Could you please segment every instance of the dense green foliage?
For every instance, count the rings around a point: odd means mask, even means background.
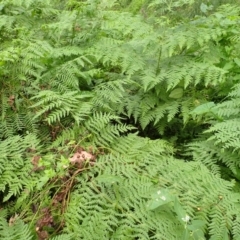
[[[0,100],[0,139],[0,239],[7,240],[45,239],[60,240],[76,239],[93,240],[105,239],[120,240],[165,240],[183,239],[240,240],[240,165],[239,160],[240,152],[240,6],[234,1],[212,1],[176,0],[172,1],[138,0],[127,1],[95,0],[64,0],[60,1],[46,0],[0,0]]]

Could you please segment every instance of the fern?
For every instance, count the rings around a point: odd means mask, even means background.
[[[0,190],[3,194],[4,198],[1,200],[5,201],[9,200],[13,196],[19,195],[22,190],[26,187],[31,185],[31,180],[29,179],[29,175],[32,169],[32,165],[30,161],[29,157],[31,157],[30,152],[36,152],[39,148],[39,141],[32,135],[27,135],[24,139],[19,136],[15,136],[6,140],[2,141],[0,145],[1,159],[0,157],[1,166],[0,171],[1,179]],[[29,154],[27,153],[29,150]]]
[[[3,217],[3,210],[1,210],[0,225],[0,235],[1,239],[6,240],[22,240],[24,239],[29,240],[33,239],[33,237],[30,230],[27,225],[24,224],[23,221],[15,219],[14,223],[9,223],[11,224],[9,227],[9,225]]]
[[[56,1],[9,0],[0,2],[0,36],[2,43],[0,47],[0,110],[1,114],[0,133],[0,175],[1,179],[0,188],[1,203],[8,212],[0,211],[0,239],[34,239],[45,230],[52,239],[178,239],[239,239],[239,190],[239,133],[239,28],[239,7],[228,5],[222,6],[215,12],[215,7],[221,3],[213,2],[214,8],[206,4],[200,5],[200,1],[144,1],[136,0],[128,2],[118,1]],[[71,158],[84,150],[92,159],[71,166]],[[184,14],[190,16],[199,11],[203,13],[188,20]],[[9,224],[15,213],[14,224]],[[124,4],[129,8],[121,9]]]
[[[24,223],[23,221],[19,219],[17,215],[12,217],[9,222],[9,224],[5,219],[7,213],[5,210],[1,210],[0,213],[0,235],[1,239],[6,240],[29,240],[36,239],[31,230],[29,226],[25,224]],[[71,234],[63,234],[56,237],[53,237],[49,239],[51,240],[71,240],[72,238]]]
[[[54,93],[53,91],[49,91],[45,90],[47,91],[42,91],[36,96],[31,99],[35,100],[34,99],[40,100],[36,103],[31,106],[33,108],[41,107],[42,109],[38,111],[38,114],[34,116],[36,118],[42,115],[45,113],[49,112],[47,118],[46,116],[46,121],[50,124],[55,122],[60,121],[60,119],[69,115],[71,115],[74,120],[78,123],[83,120],[85,116],[89,114],[91,108],[91,104],[86,104],[88,103],[83,102],[83,99],[87,99],[91,97],[92,95],[88,93],[85,93],[79,94],[79,92],[74,92],[74,91],[63,94]]]
[[[98,113],[99,114],[94,114],[93,116],[85,125],[88,131],[88,132],[92,133],[91,141],[95,144],[100,146],[109,147],[111,143],[113,143],[117,140],[120,135],[126,133],[131,130],[135,128],[134,127],[120,123],[120,118],[116,116],[110,114],[106,114]]]
[[[206,104],[200,109],[201,105],[195,111],[200,115],[207,114],[211,114],[205,117],[207,121],[211,123],[211,125],[208,130],[205,131],[206,137],[204,137],[204,140],[196,143],[191,143],[189,146],[192,151],[194,159],[202,162],[206,165],[209,166],[212,171],[216,173],[220,173],[222,168],[221,163],[228,167],[231,172],[235,178],[239,179],[239,171],[240,167],[238,162],[239,154],[239,116],[237,108],[238,104],[238,83],[234,89],[229,95],[232,99],[228,99],[228,100],[218,104],[212,104],[211,107],[206,108]],[[212,116],[210,120],[208,116]]]
[[[233,225],[235,212],[232,212],[232,208],[237,209],[232,200],[228,195],[233,183],[224,181],[207,171],[201,164],[195,163],[188,163],[183,166],[179,161],[170,157],[167,152],[163,150],[164,142],[159,142],[149,141],[133,137],[129,139],[127,138],[117,142],[116,149],[112,154],[101,157],[92,172],[85,173],[83,176],[78,178],[80,184],[73,193],[69,208],[66,214],[67,223],[66,231],[75,233],[79,237],[86,239],[97,239],[101,238],[114,239],[134,239],[137,237],[141,239],[175,239],[182,235],[190,225],[182,220],[186,214],[190,216],[194,224],[194,220],[203,221],[205,226],[211,228],[217,226],[219,228],[209,232],[213,239],[221,239],[220,234],[224,231],[228,231]],[[156,200],[149,197],[152,194],[160,189],[167,189],[172,197],[176,196],[182,207],[177,207],[172,204],[157,208],[151,211],[146,209],[149,204]],[[216,223],[224,217],[228,219],[224,224]],[[157,148],[152,148],[151,144],[159,144]],[[222,207],[229,213],[221,211]],[[119,149],[122,153],[118,154]],[[158,149],[157,153],[154,149]],[[87,224],[91,221],[91,225]],[[131,140],[132,145],[129,145]]]

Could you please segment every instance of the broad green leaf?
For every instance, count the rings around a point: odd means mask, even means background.
[[[235,65],[231,62],[227,62],[224,66],[223,69],[228,71],[229,70],[233,68],[234,66]]]
[[[151,196],[151,200],[147,202],[147,209],[150,210],[154,210],[159,207],[173,201],[174,199],[174,198],[169,192],[167,189],[162,189],[164,190],[159,190],[154,192]]]
[[[206,4],[202,3],[201,2],[200,9],[203,13],[207,13],[208,7]]]
[[[200,220],[193,220],[189,226],[188,224],[188,229],[192,231],[193,231],[203,228],[203,227],[205,224],[205,222]]]
[[[185,211],[177,198],[175,198],[174,205],[174,209],[177,215],[180,222],[184,225],[190,220],[190,218],[187,214],[186,211]]]
[[[38,181],[36,187],[37,190],[41,190],[45,184],[49,181],[49,177],[46,175],[42,176]]]
[[[235,58],[234,60],[237,65],[240,66],[240,59],[239,58]]]
[[[209,102],[205,103],[201,105],[196,107],[191,113],[191,114],[200,115],[211,112],[211,110],[215,105],[215,103],[213,102]]]
[[[169,95],[170,99],[171,98],[177,99],[182,97],[183,95],[183,89],[181,88],[177,88],[173,90]]]
[[[193,232],[192,233],[193,239],[200,240],[205,240],[206,239],[205,236],[204,232],[201,230],[197,230]]]
[[[190,232],[188,229],[185,229],[183,234],[181,240],[190,240],[191,239]]]

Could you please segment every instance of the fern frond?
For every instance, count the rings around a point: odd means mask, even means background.
[[[35,152],[39,147],[39,140],[36,139],[36,137],[30,134],[23,138],[19,136],[15,136],[1,142],[0,147],[1,156],[0,159],[0,175],[1,179],[0,188],[0,192],[4,192],[4,196],[3,201],[7,201],[10,197],[18,195],[23,188],[31,184],[29,177],[29,173],[31,172],[32,166],[29,158],[26,153],[30,149]]]
[[[101,112],[99,113],[95,113],[85,124],[87,130],[92,134],[91,139],[94,144],[97,145],[104,147],[109,147],[111,143],[115,143],[120,135],[128,132],[134,129],[134,127],[124,124],[120,123],[120,118],[111,114],[106,114],[108,113],[102,114]]]
[[[90,113],[91,107],[91,103],[82,101],[92,98],[92,94],[88,93],[82,93],[74,91],[70,91],[62,94],[48,90],[44,90],[46,91],[41,91],[38,95],[33,97],[32,100],[37,100],[37,103],[33,104],[30,108],[41,108],[35,116],[34,118],[37,118],[48,112],[50,113],[46,116],[46,121],[50,124],[56,122],[65,117],[70,115],[78,123],[84,120],[85,117]]]
[[[72,235],[70,234],[63,234],[59,235],[55,237],[50,238],[50,240],[72,240]]]
[[[218,229],[216,232],[211,231],[211,238],[217,238],[219,233],[231,228],[234,223],[234,216],[233,209],[238,212],[236,202],[229,198],[229,194],[234,184],[221,179],[220,177],[210,173],[201,163],[194,162],[182,164],[182,162],[166,155],[166,150],[161,150],[155,153],[156,148],[151,146],[155,141],[140,141],[142,139],[133,135],[128,137],[120,139],[114,148],[117,152],[119,147],[121,154],[114,153],[100,157],[95,167],[92,172],[86,173],[78,178],[79,186],[74,191],[66,216],[66,231],[75,233],[78,237],[80,236],[85,239],[109,238],[118,237],[121,231],[121,239],[126,238],[133,239],[137,237],[141,239],[175,239],[182,235],[186,226],[182,214],[188,214],[193,221],[197,219],[205,222],[205,226],[211,229],[213,225],[217,225]],[[180,220],[176,219],[176,215],[170,205],[165,207],[160,207],[152,211],[146,211],[146,207],[149,201],[149,195],[158,189],[169,189],[172,195],[178,198],[183,210],[176,213],[180,215]],[[225,211],[228,217],[227,223],[222,224],[221,220]],[[214,208],[216,214],[209,214],[211,208]],[[133,146],[127,146],[127,144],[132,142],[136,139]],[[220,195],[223,202],[218,202]],[[170,231],[166,229],[175,229]],[[198,208],[202,210],[197,211]],[[91,220],[91,227],[89,224]]]
[[[32,240],[33,238],[29,227],[27,226],[29,225],[24,224],[24,222],[19,219],[15,219],[14,222],[14,223],[9,224],[4,218],[0,217],[0,235],[1,239],[6,240]]]

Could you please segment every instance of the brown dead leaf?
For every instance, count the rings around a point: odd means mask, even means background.
[[[94,159],[94,155],[92,155],[92,154],[85,151],[80,151],[82,152],[77,152],[73,155],[74,156],[70,158],[70,162],[73,164],[78,163],[78,164],[82,164],[84,161],[88,160],[92,160]]]
[[[31,163],[35,166],[33,167],[38,167],[39,159],[40,161],[41,156],[35,156],[31,159]]]
[[[12,226],[14,224],[18,217],[18,214],[16,214],[10,218],[9,221],[9,226]]]
[[[48,239],[49,235],[48,235],[47,231],[39,231],[36,227],[36,231],[38,236],[38,240],[44,240]]]
[[[32,171],[36,172],[37,171],[43,170],[45,168],[42,166],[40,167],[38,166],[39,162],[40,158],[41,160],[41,156],[35,155],[37,156],[32,157],[31,162],[33,165],[34,166]]]
[[[42,212],[40,213],[44,215],[37,221],[37,224],[36,224],[39,229],[43,229],[42,228],[47,226],[50,227],[53,223],[53,217],[50,212],[50,209],[48,208],[44,208],[40,211]]]
[[[14,107],[15,101],[15,97],[16,96],[12,95],[10,97],[9,95],[8,102],[8,103],[14,111],[16,110],[15,105]]]

